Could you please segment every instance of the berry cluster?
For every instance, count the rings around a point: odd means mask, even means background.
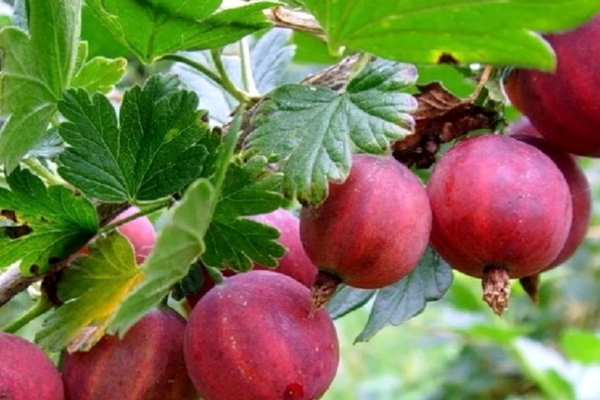
[[[600,77],[587,60],[600,52],[600,17],[573,31],[547,37],[557,54],[558,66],[554,74],[525,70],[512,71],[505,88],[512,101],[529,119],[512,126],[508,135],[485,133],[460,141],[439,158],[425,187],[412,171],[391,157],[356,154],[347,180],[330,184],[327,198],[319,205],[304,206],[299,218],[284,209],[252,219],[276,227],[286,251],[275,272],[257,264],[252,272],[238,274],[225,269],[223,282],[215,284],[203,268],[204,282],[199,291],[186,297],[191,310],[188,321],[167,306],[151,311],[120,338],[105,335],[90,351],[65,354],[61,364],[62,376],[42,350],[16,336],[0,332],[0,398],[29,400],[43,393],[47,400],[193,400],[200,396],[205,400],[312,400],[321,398],[333,380],[339,363],[339,345],[332,319],[323,307],[341,283],[358,288],[377,289],[397,282],[414,270],[429,244],[455,269],[482,280],[484,300],[500,315],[508,305],[511,279],[519,279],[532,297],[536,296],[535,282],[540,273],[561,264],[573,254],[585,236],[590,218],[591,200],[588,182],[571,154],[600,157],[600,102],[596,90]],[[148,219],[140,218],[118,228],[131,241],[140,264],[153,248],[156,235]]]

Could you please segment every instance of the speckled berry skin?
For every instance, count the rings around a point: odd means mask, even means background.
[[[326,310],[322,309],[310,316],[310,296],[309,289],[290,277],[271,271],[249,271],[226,279],[207,293],[198,303],[189,318],[184,344],[185,359],[189,373],[201,397],[206,400],[315,400],[321,397],[330,385],[335,375],[339,360],[339,346],[333,323]]]
[[[338,277],[343,283],[357,288],[374,289],[391,285],[410,273],[419,262],[428,244],[431,227],[431,211],[428,197],[424,186],[414,173],[391,157],[358,154],[353,156],[352,168],[346,181],[341,184],[330,183],[328,196],[323,203],[315,207],[303,207],[300,218],[300,234],[306,253],[318,268]]]
[[[60,374],[50,359],[42,350],[32,343],[20,337],[11,334],[0,332],[0,399],[13,400],[30,400],[34,399],[55,400],[65,400],[63,386]]]

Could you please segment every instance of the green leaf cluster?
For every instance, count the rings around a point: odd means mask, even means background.
[[[200,178],[188,187],[182,199],[170,210],[167,221],[159,233],[155,248],[143,265],[146,278],[122,303],[110,327],[110,332],[118,332],[122,334],[153,307],[159,304],[168,294],[172,287],[187,276],[191,264],[205,251],[206,247],[204,239],[218,203],[220,193],[236,144],[241,123],[241,114],[238,112],[230,130],[226,135],[221,146],[216,153],[214,174],[209,178]]]
[[[0,31],[0,48],[2,52],[2,70],[0,74],[0,114],[10,117],[0,132],[0,164],[6,164],[10,170],[15,167],[23,154],[45,134],[47,125],[56,111],[56,104],[74,71],[79,37],[81,0],[58,0],[54,1],[31,1],[27,8],[27,32],[13,26],[4,27]]]
[[[95,203],[166,204],[165,198],[184,196],[167,214],[156,247],[141,269],[135,266],[132,246],[116,232],[98,238],[89,255],[80,257],[59,281],[58,296],[65,303],[51,313],[37,339],[48,349],[88,349],[106,330],[123,332],[168,295],[172,288],[200,264],[211,268],[247,271],[254,263],[273,267],[284,250],[277,242],[278,231],[243,217],[274,211],[286,198],[316,205],[326,197],[329,182],[343,182],[349,171],[353,152],[384,153],[413,130],[416,101],[409,93],[417,81],[417,67],[390,60],[429,64],[466,64],[472,62],[551,69],[554,65],[553,53],[540,34],[572,28],[600,10],[600,0],[466,0],[382,0],[375,5],[371,0],[304,0],[289,3],[310,10],[324,29],[333,59],[300,52],[299,59],[327,62],[341,56],[346,48],[371,53],[361,55],[349,79],[334,88],[289,84],[278,87],[294,53],[289,32],[272,30],[254,41],[248,60],[259,93],[268,93],[247,124],[257,128],[238,144],[243,104],[226,136],[209,128],[197,94],[181,89],[177,77],[155,74],[142,86],[127,90],[118,109],[105,94],[125,75],[126,59],[88,58],[88,45],[80,40],[82,0],[27,0],[15,16],[17,25],[0,28],[2,67],[0,74],[0,163],[6,167],[6,186],[0,189],[0,268],[19,262],[23,274],[44,273],[51,263],[75,252],[99,231]],[[245,64],[236,56],[233,74],[219,56],[225,53],[221,48],[271,25],[262,11],[281,3],[263,0],[249,2],[150,0],[88,0],[86,11],[127,49],[112,45],[108,53],[136,55],[145,64],[164,58],[183,60],[176,51],[212,49],[212,61],[203,72],[230,92],[219,91],[223,123],[230,119],[232,92],[241,103],[250,98],[233,86],[237,84],[254,93]],[[372,301],[371,315],[357,341],[367,341],[386,325],[397,325],[420,313],[428,303],[443,296],[453,279],[449,268],[430,248],[415,271],[394,285],[375,291],[341,288],[327,307],[334,317],[340,317]],[[22,156],[53,158],[57,160],[60,176],[77,189],[45,184],[28,170],[17,167]],[[562,337],[564,352],[585,364],[598,361],[598,338],[571,330]],[[480,325],[453,331],[510,346],[526,331]],[[321,51],[326,45],[297,34],[296,44]],[[457,308],[470,311],[480,308],[478,300],[465,295]],[[431,68],[435,79],[448,66]],[[540,380],[553,383],[551,371]],[[467,93],[473,85],[457,85]],[[59,125],[57,111],[65,118]]]

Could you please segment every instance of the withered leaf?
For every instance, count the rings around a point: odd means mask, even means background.
[[[462,100],[451,93],[438,82],[433,82],[426,85],[417,86],[420,93],[414,96],[418,101],[418,108],[413,115],[415,119],[415,133],[399,141],[394,144],[394,157],[399,161],[410,167],[415,166],[419,168],[429,168],[435,161],[435,156],[441,144],[452,140],[478,129],[492,129],[499,116],[496,110],[485,108],[474,104],[470,101]]]

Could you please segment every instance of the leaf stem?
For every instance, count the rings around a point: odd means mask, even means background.
[[[146,207],[138,212],[127,217],[114,222],[107,225],[103,227],[98,230],[98,234],[106,233],[114,230],[120,226],[132,221],[142,216],[148,215],[154,212],[163,208],[171,206],[174,202],[174,198],[170,197],[158,202],[153,202],[151,206]]]
[[[53,173],[43,165],[40,161],[35,158],[30,157],[22,160],[23,164],[24,164],[37,175],[46,181],[47,184],[52,185],[64,185],[65,181],[57,175]]]
[[[218,71],[218,74],[206,66],[200,63],[183,56],[175,54],[169,54],[161,57],[161,60],[169,60],[183,63],[196,70],[220,86],[232,96],[241,103],[245,103],[249,101],[248,96],[240,91],[231,81],[227,75],[221,62],[220,57],[217,57],[221,66],[217,65],[215,58],[211,50],[211,55]]]
[[[251,56],[248,39],[249,38],[245,37],[240,40],[239,45],[240,49],[241,69],[241,73],[242,83],[245,91],[252,97],[261,97],[256,85],[254,78],[252,69]]]
[[[53,304],[49,301],[45,295],[42,295],[35,303],[35,304],[22,314],[15,319],[4,326],[0,330],[9,333],[14,333],[20,329],[34,319],[44,314],[52,308],[53,308]]]
[[[212,60],[218,72],[219,76],[221,80],[221,86],[237,100],[241,103],[244,104],[251,102],[249,96],[238,89],[235,84],[231,81],[223,63],[221,57],[219,49],[211,49],[210,51]]]

